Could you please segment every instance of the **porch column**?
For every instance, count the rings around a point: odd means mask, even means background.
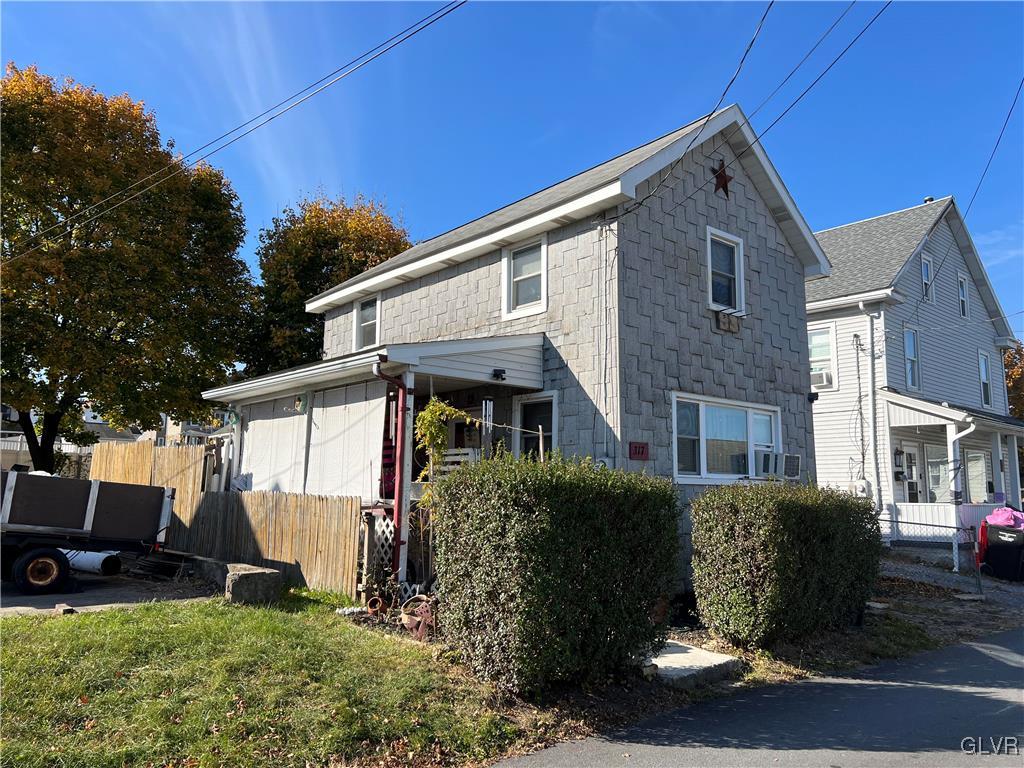
[[[1007,501],[1017,509],[1021,509],[1021,496],[1020,473],[1018,454],[1018,441],[1016,435],[1007,435]]]
[[[1002,459],[1002,434],[999,432],[993,432],[991,439],[992,471],[993,473],[993,489],[995,494],[1005,494],[1006,490],[1004,482]]]
[[[946,427],[947,441],[947,463],[950,488],[950,493],[954,507],[959,506],[962,502],[961,460],[957,427],[957,423],[947,423]],[[956,525],[956,512],[954,512],[953,524]]]
[[[411,487],[413,467],[414,436],[414,396],[415,374],[409,370],[401,375],[406,391],[404,420],[405,426],[403,437],[400,506],[400,531],[396,533],[396,544],[399,548],[398,571],[398,582],[404,583],[406,578],[409,531],[409,518],[411,506]]]

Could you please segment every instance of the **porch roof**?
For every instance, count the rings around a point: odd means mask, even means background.
[[[543,388],[543,334],[519,335],[382,345],[372,348],[251,378],[202,392],[205,400],[234,403],[257,400],[280,394],[327,388],[339,384],[373,378],[373,365],[380,362],[382,370],[392,375],[408,371],[454,382],[500,385],[536,391]],[[500,369],[502,378],[494,377]]]
[[[888,404],[891,426],[909,426],[940,425],[950,423],[977,424],[985,429],[1024,437],[1024,421],[1010,416],[967,406],[934,400],[883,389],[879,391],[879,396]]]

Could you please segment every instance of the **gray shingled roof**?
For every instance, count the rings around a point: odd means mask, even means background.
[[[308,300],[311,302],[336,290],[340,287],[355,285],[380,273],[399,267],[544,211],[566,201],[583,195],[610,183],[634,166],[644,161],[691,131],[699,130],[709,115],[704,115],[688,124],[645,144],[454,229],[417,244],[398,255]],[[726,111],[732,107],[727,107],[714,114]]]
[[[951,196],[933,202],[815,233],[817,239],[832,265],[832,272],[829,277],[807,281],[806,286],[807,301],[812,302],[887,288],[892,285],[901,269],[950,202]]]

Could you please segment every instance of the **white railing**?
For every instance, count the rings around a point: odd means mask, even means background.
[[[882,516],[882,534],[887,538],[914,541],[948,541],[950,532],[928,526],[958,526],[955,505],[948,503],[900,503],[886,505],[886,509]]]
[[[19,433],[3,432],[0,436],[0,450],[7,451],[28,451],[28,446],[27,441],[24,435]],[[80,446],[61,440],[57,440],[54,445],[54,449],[68,454],[77,453],[86,454],[92,452],[92,446]]]
[[[1005,506],[1005,504],[963,504],[959,506],[958,517],[959,521],[957,524],[963,527],[969,527],[973,526],[976,530],[980,530],[982,521],[996,509]]]

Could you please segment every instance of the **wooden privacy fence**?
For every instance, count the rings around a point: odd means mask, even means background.
[[[176,446],[156,447],[150,441],[135,443],[103,443],[95,447],[90,478],[175,488],[174,516],[166,538],[168,548],[211,558],[278,568],[289,583],[342,592],[356,599],[362,519],[360,498],[265,492],[203,491],[210,463],[205,446]]]

